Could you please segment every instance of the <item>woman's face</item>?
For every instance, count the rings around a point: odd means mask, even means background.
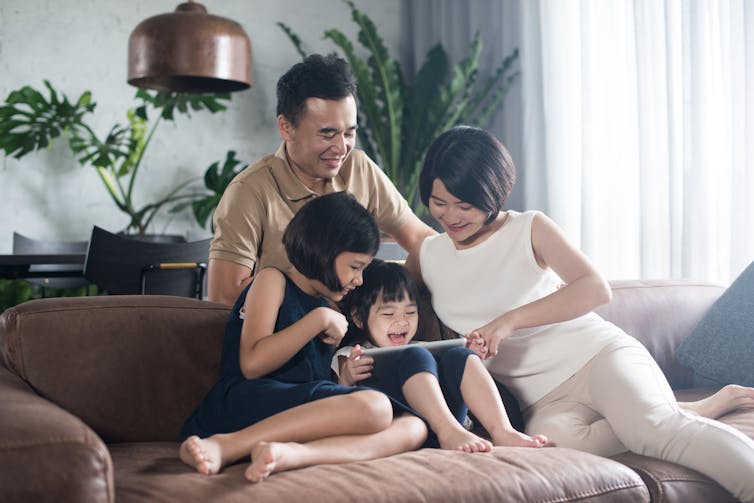
[[[362,274],[365,267],[371,263],[373,256],[369,254],[350,252],[343,252],[335,257],[334,265],[336,274],[342,287],[341,291],[331,291],[328,289],[324,296],[335,302],[340,301],[348,293],[363,283]]]
[[[383,302],[381,292],[378,299],[370,308],[367,324],[367,331],[373,344],[379,347],[404,345],[411,341],[416,334],[418,323],[418,312],[416,303],[410,299],[408,293],[404,292],[403,298],[399,301]]]
[[[453,196],[446,188],[444,184],[440,179],[436,178],[433,182],[431,194],[429,198],[429,210],[431,214],[443,227],[458,249],[467,248],[479,243],[491,232],[490,226],[485,223],[489,215],[476,207]]]

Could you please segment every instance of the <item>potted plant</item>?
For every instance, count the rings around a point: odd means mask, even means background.
[[[351,65],[356,78],[359,121],[357,132],[361,148],[379,164],[417,213],[424,213],[424,208],[418,199],[417,189],[421,163],[430,144],[438,135],[450,127],[461,123],[484,127],[500,108],[510,86],[518,78],[519,72],[514,67],[518,57],[517,49],[508,55],[484,82],[477,82],[479,59],[483,44],[478,33],[471,43],[469,56],[454,65],[450,64],[446,52],[440,43],[429,49],[426,60],[411,81],[406,81],[400,63],[389,54],[371,19],[355,7],[351,0],[344,0],[351,10],[352,18],[359,28],[358,41],[367,50],[369,57],[364,59],[356,55],[353,44],[338,28],[325,31],[324,36],[340,48]],[[302,57],[306,56],[299,37],[285,23],[278,23]]]
[[[196,194],[172,208],[170,212],[178,212],[190,206],[197,222],[201,227],[206,228],[207,222],[211,222],[212,213],[218,204],[226,188],[230,184],[234,177],[249,165],[235,158],[236,151],[230,150],[226,152],[226,157],[221,167],[219,161],[212,163],[205,172],[204,177],[205,192]]]
[[[171,191],[156,201],[137,207],[134,198],[135,183],[148,145],[162,120],[173,121],[178,114],[189,116],[192,111],[207,110],[212,113],[227,110],[222,100],[230,100],[230,94],[211,94],[203,95],[180,93],[137,91],[135,98],[137,104],[126,112],[127,124],[116,123],[101,139],[86,122],[87,115],[93,112],[96,106],[90,91],[86,91],[74,102],[58,92],[46,79],[44,83],[50,96],[46,98],[40,91],[28,86],[12,91],[0,109],[0,149],[7,155],[19,159],[30,153],[47,147],[56,137],[67,137],[70,148],[82,166],[92,166],[118,209],[128,215],[130,220],[124,232],[144,235],[157,212],[167,204],[195,197],[184,190],[194,179],[182,181]]]

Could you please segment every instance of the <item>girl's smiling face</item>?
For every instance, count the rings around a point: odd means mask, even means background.
[[[379,347],[404,345],[411,341],[417,332],[418,320],[418,311],[416,302],[410,299],[408,292],[405,292],[401,300],[389,302],[383,302],[382,295],[378,295],[378,299],[370,308],[367,323],[367,329],[371,342]]]
[[[368,254],[346,251],[337,255],[334,261],[335,272],[342,287],[341,291],[330,291],[321,281],[316,281],[318,288],[318,294],[334,302],[339,302],[343,297],[363,283],[363,271],[366,267],[373,259],[372,255]]]

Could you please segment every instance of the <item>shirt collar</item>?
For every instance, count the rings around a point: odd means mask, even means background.
[[[310,189],[299,179],[295,175],[286,155],[285,142],[282,142],[274,155],[280,162],[273,163],[272,168],[272,173],[280,188],[283,195],[291,201],[297,201],[309,198],[318,194]],[[345,190],[345,184],[342,176],[346,163],[350,163],[350,153],[344,162],[339,173],[334,179],[327,181],[326,189],[326,193],[341,191]]]

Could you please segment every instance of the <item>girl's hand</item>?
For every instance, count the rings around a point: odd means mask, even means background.
[[[487,350],[483,358],[486,359],[496,356],[498,351],[498,347],[501,341],[509,337],[514,332],[514,327],[507,322],[507,316],[501,316],[484,326],[473,331],[466,338],[478,337],[482,339]]]
[[[485,340],[476,332],[472,332],[466,336],[467,341],[466,343],[466,347],[471,350],[479,356],[482,360],[486,359],[488,351]]]
[[[345,335],[348,327],[348,323],[344,315],[328,307],[319,307],[314,310],[321,319],[323,330],[318,335],[323,342],[333,346],[337,346]]]
[[[340,367],[339,384],[348,386],[352,386],[370,377],[373,369],[373,358],[363,356],[364,350],[359,344],[353,347],[349,356]]]

